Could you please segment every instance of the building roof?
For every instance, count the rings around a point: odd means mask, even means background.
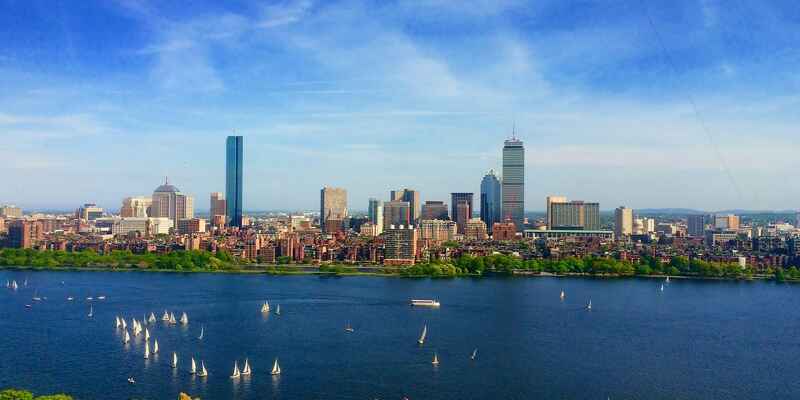
[[[154,192],[157,193],[162,192],[171,193],[178,193],[181,191],[176,187],[174,186],[169,184],[168,179],[165,179],[165,183],[162,185],[156,188]]]

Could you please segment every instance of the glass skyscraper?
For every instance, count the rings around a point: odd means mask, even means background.
[[[523,142],[513,137],[505,141],[502,156],[502,220],[509,219],[515,224],[517,232],[524,230],[524,151]]]
[[[482,179],[480,190],[480,215],[481,219],[487,226],[488,232],[492,232],[493,223],[502,222],[501,215],[502,215],[501,196],[501,185],[500,181],[492,169]]]
[[[243,136],[228,136],[226,144],[226,198],[227,224],[230,226],[241,227],[242,223],[243,167]]]

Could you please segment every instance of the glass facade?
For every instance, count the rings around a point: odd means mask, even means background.
[[[524,160],[525,156],[524,151],[523,142],[514,138],[505,141],[503,149],[502,164],[503,168],[502,175],[502,219],[509,218],[515,224],[517,232],[521,232],[524,228]]]
[[[502,209],[501,204],[501,186],[500,181],[493,171],[489,171],[489,173],[483,177],[481,184],[480,201],[480,214],[481,220],[487,225],[487,229],[491,234],[493,225],[495,222],[501,222]]]
[[[242,223],[242,214],[243,158],[243,136],[228,136],[226,144],[226,203],[227,225],[232,226],[241,227]]]

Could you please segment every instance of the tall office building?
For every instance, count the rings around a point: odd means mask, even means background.
[[[452,206],[451,219],[457,223],[459,233],[464,233],[467,221],[472,218],[473,206],[473,193],[451,193],[451,208]]]
[[[687,235],[694,237],[704,237],[705,235],[706,225],[709,220],[708,216],[703,214],[699,214],[695,215],[687,215]]]
[[[546,196],[546,222],[548,229],[552,229],[553,223],[551,216],[551,205],[555,203],[566,203],[568,198],[561,196]]]
[[[19,220],[19,221],[12,222],[8,229],[8,236],[7,240],[10,248],[16,248],[26,249],[32,247],[31,235],[32,225],[29,221],[25,221]]]
[[[383,201],[373,198],[369,198],[368,215],[369,220],[375,228],[377,236],[383,232]]]
[[[401,226],[407,226],[412,224],[410,217],[410,204],[405,201],[390,201],[383,204],[383,227],[385,231],[390,225]]]
[[[502,213],[503,219],[510,219],[515,225],[518,232],[524,230],[524,160],[525,156],[523,142],[513,137],[504,142],[502,157]]]
[[[399,190],[394,190],[390,192],[390,201],[405,201],[409,203],[410,207],[410,220],[413,222],[420,218],[420,194],[418,191],[409,189],[403,189]]]
[[[347,192],[344,188],[324,187],[320,192],[320,224],[323,232],[330,233],[343,226],[344,221],[348,215],[347,204]],[[337,225],[334,228],[333,224]]]
[[[551,204],[551,215],[552,225],[548,229],[555,230],[600,230],[599,207],[599,203],[586,202],[582,201],[570,201],[568,202]]]
[[[448,208],[447,204],[441,201],[426,201],[422,206],[420,220],[449,220]]]
[[[129,197],[124,199],[123,198],[122,206],[120,209],[120,216],[123,218],[146,218],[149,216],[152,203],[152,198],[148,197]]]
[[[151,217],[156,218],[167,218],[172,221],[173,227],[177,227],[179,220],[193,218],[194,216],[193,198],[180,192],[178,188],[169,184],[168,179],[165,179],[165,183],[156,188],[152,196]]]
[[[617,240],[619,240],[626,236],[629,236],[633,234],[633,210],[622,206],[615,210],[615,236]]]
[[[480,218],[485,223],[488,228],[490,233],[495,222],[500,222],[502,214],[502,207],[501,186],[500,181],[492,169],[483,178],[481,183],[480,200]]]
[[[226,143],[226,192],[225,196],[227,209],[226,211],[227,221],[229,226],[242,227],[243,185],[243,136],[228,136]]]
[[[400,226],[390,225],[385,229],[384,240],[385,247],[384,254],[384,264],[389,265],[413,265],[416,257],[417,230],[412,226]]]
[[[225,216],[227,212],[227,204],[226,200],[224,196],[221,192],[213,192],[210,194],[209,215],[210,219],[216,216]]]

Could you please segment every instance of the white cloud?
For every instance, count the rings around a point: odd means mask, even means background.
[[[284,4],[268,6],[264,8],[261,20],[257,22],[257,26],[268,29],[289,25],[299,21],[307,14],[312,7],[312,2],[308,0],[301,0],[299,1],[292,1]]]

